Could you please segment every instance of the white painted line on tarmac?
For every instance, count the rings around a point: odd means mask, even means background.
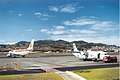
[[[70,75],[75,77],[76,79],[77,80],[86,80],[86,79],[70,71],[66,71],[66,73]]]

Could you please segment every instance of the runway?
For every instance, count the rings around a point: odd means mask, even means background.
[[[33,69],[37,69],[41,67],[45,67],[50,68],[48,67],[53,68],[62,68],[66,67],[64,68],[71,67],[88,66],[103,65],[113,65],[113,66],[117,64],[117,66],[119,66],[118,64],[120,63],[105,63],[101,61],[100,62],[86,61],[79,60],[79,59],[71,55],[72,56],[45,56],[47,57],[43,56],[44,57],[36,56],[37,57],[33,56],[35,57],[30,56],[26,56],[26,58],[20,58],[22,57],[14,58],[7,58],[6,55],[2,55],[0,58],[0,66],[4,66],[4,65],[12,63],[16,63],[20,64],[20,68],[23,69],[27,69],[31,68]]]

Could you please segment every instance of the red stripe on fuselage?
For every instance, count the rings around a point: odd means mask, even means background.
[[[10,52],[26,52],[28,50],[13,50]]]

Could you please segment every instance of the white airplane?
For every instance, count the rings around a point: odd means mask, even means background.
[[[73,45],[73,53],[72,53],[74,56],[80,58],[78,59],[87,60],[92,60],[94,58],[101,60],[106,56],[110,56],[106,53],[108,52],[98,51],[93,51],[89,50],[85,51],[79,51],[76,46],[74,42]]]
[[[13,57],[20,56],[25,57],[25,55],[31,53],[33,50],[34,40],[33,38],[27,49],[12,50],[8,52],[10,53],[7,54],[7,57]]]
[[[83,51],[79,51],[77,48],[75,43],[73,43],[73,53],[72,53],[74,56],[79,58],[80,59],[85,60],[86,58],[86,56],[84,52]]]

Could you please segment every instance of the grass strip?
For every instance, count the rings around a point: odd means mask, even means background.
[[[75,73],[87,79],[88,80],[119,80],[119,71],[120,71],[118,67],[116,68],[104,68],[96,69],[82,70],[78,70],[72,71]]]
[[[33,74],[29,74],[15,75],[8,75],[0,76],[0,80],[63,80],[62,76],[61,78],[58,74],[51,72],[49,73],[43,73]]]

